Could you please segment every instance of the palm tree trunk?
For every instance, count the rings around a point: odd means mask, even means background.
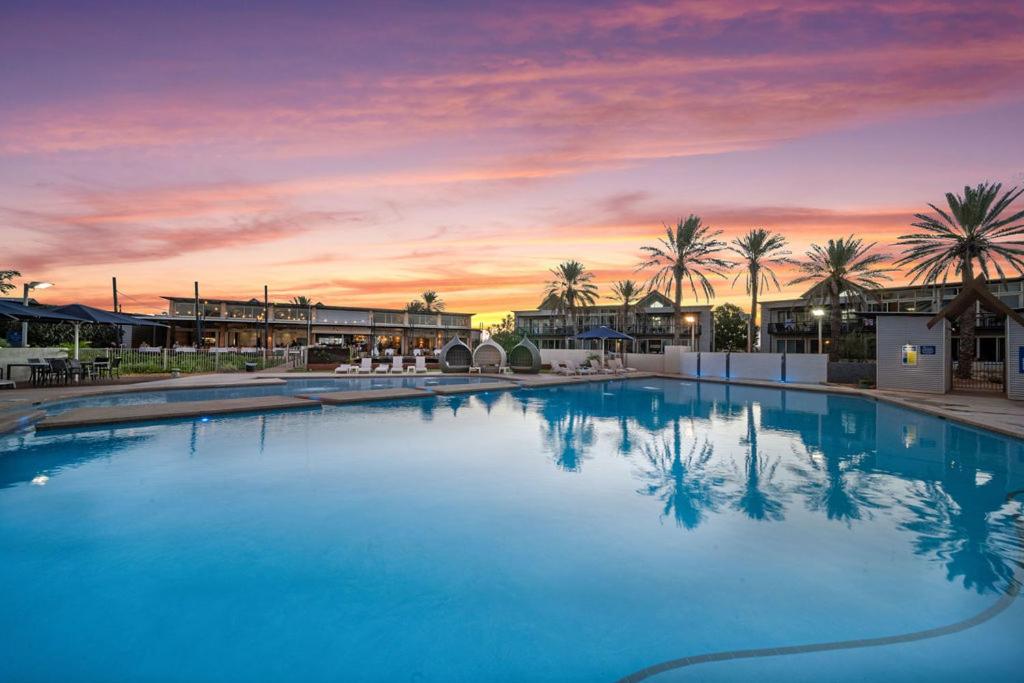
[[[682,296],[682,276],[675,276],[674,309],[675,307],[675,323],[673,326],[673,345],[678,347],[680,340],[680,336],[682,320],[681,304]]]
[[[975,353],[975,339],[976,313],[975,306],[973,305],[960,315],[958,322],[959,334],[957,377],[961,379],[970,379],[972,375],[972,369]],[[963,282],[965,286],[974,279],[973,272],[973,265],[969,259],[964,264],[962,271]]]
[[[830,341],[829,360],[833,362],[839,361],[839,348],[841,324],[842,320],[840,304],[840,298],[838,288],[833,286],[831,294],[830,331],[829,337]]]
[[[751,279],[751,308],[750,315],[748,319],[748,328],[747,353],[752,352],[754,348],[755,333],[757,328],[756,324],[758,299],[758,275],[755,269],[751,269],[750,275]]]

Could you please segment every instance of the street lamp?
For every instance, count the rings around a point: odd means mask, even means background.
[[[691,352],[696,350],[696,343],[695,339],[696,333],[696,325],[695,327],[696,317],[693,315],[687,315],[683,318],[690,325],[691,339]]]
[[[53,282],[43,281],[32,281],[23,284],[23,306],[28,307],[29,303],[29,292],[33,289],[45,289],[53,286]],[[28,321],[22,323],[21,338],[21,346],[24,348],[28,346]]]
[[[825,310],[820,307],[815,307],[811,312],[817,319],[818,343],[817,350],[819,354],[823,352],[822,345],[823,347],[823,327],[822,329],[823,322],[823,318],[825,314]]]

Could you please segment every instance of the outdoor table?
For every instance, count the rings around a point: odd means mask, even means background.
[[[33,386],[37,385],[39,380],[39,374],[37,371],[42,368],[49,368],[49,364],[33,363],[8,363],[6,366],[6,376],[9,380],[11,376],[11,368],[22,367],[28,368],[31,370],[30,381]]]

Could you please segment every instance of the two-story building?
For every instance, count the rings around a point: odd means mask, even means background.
[[[456,335],[465,340],[475,339],[480,333],[472,328],[472,314],[459,312],[413,313],[400,309],[354,307],[323,304],[297,305],[293,303],[263,302],[257,299],[239,300],[200,298],[198,319],[194,297],[164,296],[168,303],[167,312],[147,317],[168,325],[166,329],[158,328],[150,344],[172,346],[243,347],[254,348],[312,344],[354,346],[365,350],[374,344],[380,349],[393,349],[398,353],[408,354],[417,348],[429,351],[440,347]],[[136,335],[135,344],[141,343],[142,337]]]
[[[874,334],[874,318],[861,314],[875,312],[903,312],[912,313],[937,312],[960,292],[960,284],[944,285],[911,285],[883,288],[872,292],[866,302],[857,300],[843,301],[841,335],[856,333],[872,338]],[[761,302],[761,350],[766,352],[817,353],[818,319],[812,312],[815,307],[804,298]],[[977,312],[976,333],[976,356],[979,361],[1003,361],[1005,333],[1003,319],[979,308]],[[1024,276],[988,282],[990,290],[1011,309],[1018,310],[1024,308]],[[829,311],[826,305],[821,319],[824,353],[829,350],[827,346],[831,327]],[[954,333],[953,356],[957,354],[957,340]]]
[[[623,350],[641,353],[661,353],[665,347],[672,344],[676,324],[673,313],[674,309],[672,301],[659,292],[651,292],[629,308],[624,320],[622,304],[609,303],[577,308],[572,316],[567,316],[556,297],[548,296],[537,309],[514,311],[516,329],[523,332],[541,348],[578,348],[574,335],[603,325],[630,335],[636,339],[636,349],[627,347]],[[694,342],[698,350],[709,351],[713,349],[714,331],[710,305],[688,305],[682,307],[682,321],[680,325],[680,345],[690,347]]]

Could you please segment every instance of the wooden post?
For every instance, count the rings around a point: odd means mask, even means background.
[[[112,279],[113,308],[113,312],[120,312],[118,300],[117,281],[116,275]]]

